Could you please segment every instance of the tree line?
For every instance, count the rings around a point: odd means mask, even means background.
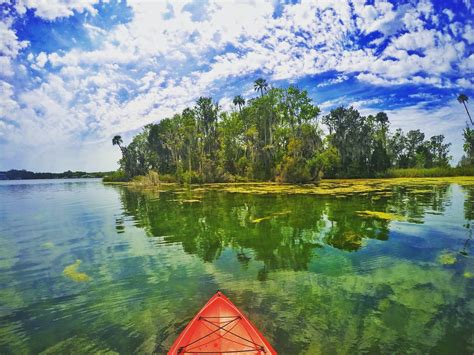
[[[114,136],[112,143],[121,149],[120,169],[126,180],[155,170],[164,179],[193,183],[210,182],[226,182],[251,180],[306,183],[322,178],[375,177],[390,168],[414,168],[448,167],[450,160],[449,151],[450,143],[446,143],[443,134],[427,138],[419,129],[404,133],[400,128],[391,133],[389,118],[385,112],[365,116],[353,107],[338,107],[322,118],[320,108],[314,104],[307,91],[294,86],[283,88],[270,87],[266,80],[259,78],[254,83],[256,97],[246,100],[240,94],[233,99],[234,108],[226,112],[210,97],[200,97],[193,107],[189,107],[169,118],[145,126],[142,131],[134,137],[128,146],[123,145],[122,136]],[[463,164],[472,164],[474,131],[468,127],[464,132],[466,143]]]
[[[103,178],[103,177],[111,174],[113,172],[94,172],[72,171],[69,170],[61,173],[41,172],[35,172],[24,170],[18,170],[12,169],[8,171],[0,171],[0,180],[18,180],[41,179],[61,179],[84,178]]]

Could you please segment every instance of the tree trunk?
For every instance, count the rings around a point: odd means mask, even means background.
[[[473,125],[474,127],[474,123],[471,117],[465,102],[463,100],[463,104],[470,120],[472,126]]]

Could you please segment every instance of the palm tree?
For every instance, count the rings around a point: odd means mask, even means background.
[[[258,78],[254,83],[254,90],[256,91],[260,91],[261,95],[262,96],[263,96],[263,92],[268,90],[268,84],[266,80],[262,78]]]
[[[239,113],[241,110],[243,105],[245,105],[245,99],[240,95],[238,95],[234,97],[233,102],[234,105],[239,107]]]
[[[119,135],[115,135],[112,140],[112,144],[114,145],[118,145],[120,149],[122,149],[121,145],[123,142],[122,137]]]
[[[469,97],[463,93],[461,93],[457,98],[458,102],[464,105],[466,111],[468,115],[470,121],[472,126],[474,126],[474,123],[471,117],[467,107],[466,104],[467,101],[468,103]]]
[[[123,143],[122,137],[119,135],[115,135],[112,140],[112,144],[114,145],[118,145],[123,155],[125,154],[125,146],[124,148],[121,144]]]

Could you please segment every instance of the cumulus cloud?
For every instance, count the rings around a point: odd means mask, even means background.
[[[0,76],[11,76],[14,74],[13,61],[22,49],[28,46],[28,41],[24,40],[19,40],[14,30],[11,29],[11,19],[7,18],[4,22],[0,22]]]
[[[54,20],[58,18],[72,16],[76,10],[76,12],[80,13],[87,11],[94,15],[98,11],[92,6],[100,1],[98,0],[70,0],[66,1],[56,0],[50,0],[46,1],[42,0],[18,0],[15,4],[15,9],[20,14],[24,14],[29,9],[33,10],[36,16],[46,20]]]
[[[132,14],[130,21],[108,28],[85,21],[82,25],[91,39],[102,38],[92,47],[79,46],[67,51],[43,50],[25,55],[23,62],[17,58],[22,51],[27,51],[28,39],[19,39],[9,23],[0,23],[0,77],[9,78],[0,107],[2,140],[12,147],[31,149],[22,141],[24,136],[32,139],[42,131],[41,145],[49,146],[53,140],[62,142],[64,147],[72,141],[88,144],[92,142],[106,142],[113,135],[137,130],[144,125],[161,119],[183,109],[201,95],[213,95],[227,107],[233,94],[250,90],[236,83],[254,76],[264,76],[269,80],[290,83],[330,71],[339,74],[316,86],[321,89],[341,83],[353,77],[363,83],[378,86],[409,85],[426,85],[442,89],[469,88],[473,80],[464,74],[472,73],[473,63],[472,46],[474,38],[472,25],[452,22],[456,15],[448,8],[442,14],[436,14],[430,1],[425,0],[401,5],[382,0],[368,4],[363,0],[344,1],[336,0],[312,1],[304,0],[294,5],[285,5],[276,17],[273,1],[245,2],[225,2],[210,0],[198,10],[181,2],[129,1]],[[40,19],[51,21],[81,13],[97,14],[99,0],[61,1],[20,0],[15,3],[17,14],[22,15],[29,9]],[[450,21],[453,28],[439,22],[442,16]],[[367,101],[358,103],[363,107],[377,102]],[[9,126],[14,121],[22,135]],[[228,93],[228,87],[235,87],[236,92]],[[35,70],[32,75],[23,65]],[[362,41],[363,36],[370,36],[370,40]],[[81,154],[87,154],[92,150],[84,149]]]

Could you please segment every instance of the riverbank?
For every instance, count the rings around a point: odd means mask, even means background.
[[[474,166],[469,167],[450,167],[423,169],[418,168],[404,169],[390,169],[386,172],[374,178],[365,178],[323,179],[320,182],[335,181],[372,180],[400,178],[429,178],[462,177],[474,177]],[[163,175],[159,175],[155,172],[151,171],[145,176],[136,176],[130,181],[127,180],[123,172],[117,171],[104,177],[103,180],[106,183],[125,183],[129,185],[142,186],[154,186],[161,183],[175,183],[175,179],[169,174]],[[243,183],[258,184],[263,182],[255,181],[242,181],[243,178],[237,178],[233,181],[219,182],[219,184],[226,183],[234,184],[237,183]]]
[[[390,169],[385,173],[378,176],[381,178],[400,178],[407,177],[405,178],[434,177],[447,177],[470,176],[474,176],[474,166],[470,166],[468,167],[441,167],[425,169],[416,168],[400,169]]]

